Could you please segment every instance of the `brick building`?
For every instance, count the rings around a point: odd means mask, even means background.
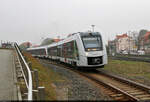
[[[146,53],[150,53],[150,31],[149,31],[144,35],[143,40],[144,38],[143,42],[143,46]]]

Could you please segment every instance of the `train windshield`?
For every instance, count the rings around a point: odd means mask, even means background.
[[[98,35],[96,36],[82,36],[82,39],[84,47],[86,51],[97,51],[102,50],[102,42],[100,34],[98,37]]]

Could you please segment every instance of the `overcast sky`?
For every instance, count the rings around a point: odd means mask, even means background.
[[[109,39],[113,39],[116,34],[120,34],[128,32],[129,30],[133,31],[134,30],[138,31],[141,29],[146,29],[150,30],[150,0],[0,0],[0,40],[9,41],[16,41],[20,43],[27,41],[38,44],[44,38],[50,37],[53,38],[60,36],[60,38],[64,38],[68,34],[77,32],[90,30],[92,24],[96,25],[95,30],[101,32],[106,41],[105,42]]]

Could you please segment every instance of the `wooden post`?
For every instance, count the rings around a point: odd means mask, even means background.
[[[39,100],[45,100],[45,87],[38,87],[38,92]]]
[[[34,76],[36,84],[36,89],[38,89],[39,85],[38,74],[38,70],[36,69],[34,69]]]
[[[33,100],[39,100],[38,95],[38,90],[33,90]]]

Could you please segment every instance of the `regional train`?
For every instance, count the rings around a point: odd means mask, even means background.
[[[46,46],[32,48],[28,48],[27,51],[32,54],[32,56],[47,58],[58,61],[75,66],[79,68],[81,68],[81,67],[86,69],[91,68],[95,69],[98,68],[103,68],[107,63],[107,54],[106,49],[102,35],[98,32],[80,32],[69,35],[67,38],[66,38],[58,42],[56,42]]]

